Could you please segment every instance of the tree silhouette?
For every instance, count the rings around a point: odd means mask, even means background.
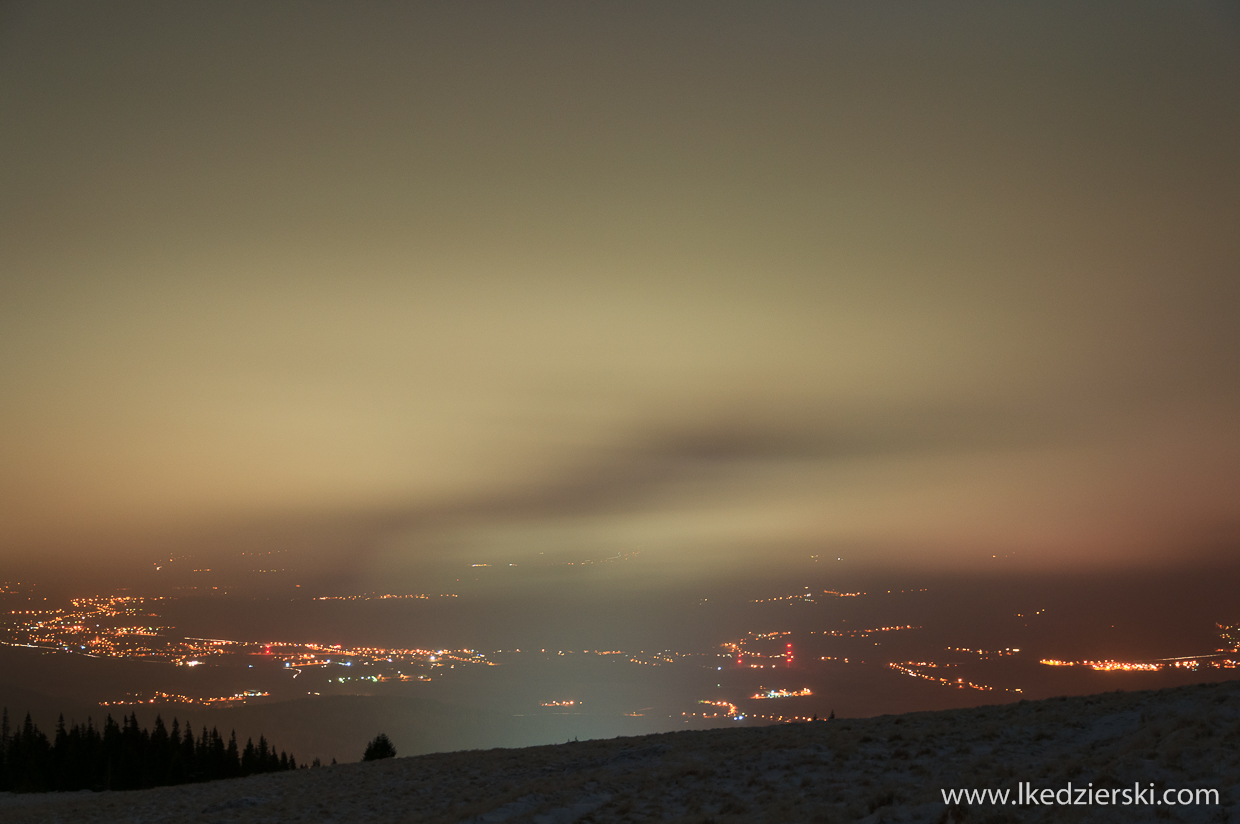
[[[396,756],[396,749],[385,733],[381,733],[366,746],[362,761],[371,761],[386,758],[390,758]]]
[[[135,714],[122,718],[119,725],[109,714],[100,730],[91,721],[66,727],[63,716],[58,719],[53,739],[38,730],[28,713],[20,727],[12,728],[6,708],[0,712],[0,792],[99,790],[122,790],[234,777],[248,774],[297,769],[295,757],[276,750],[262,735],[256,748],[251,740],[240,754],[234,732],[227,743],[216,729],[209,731],[204,727],[198,740],[187,723],[184,730],[174,717],[170,730],[157,715],[152,731],[140,727]]]

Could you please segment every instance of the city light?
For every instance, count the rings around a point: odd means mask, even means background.
[[[298,678],[325,679],[333,685],[423,682],[440,679],[457,666],[492,667],[501,665],[494,657],[472,649],[361,646],[275,639],[238,639],[179,636],[159,619],[171,598],[117,594],[70,599],[68,605],[8,610],[0,629],[0,644],[86,656],[143,660],[190,668],[233,666],[255,677],[254,667],[269,667],[288,683]],[[751,631],[708,652],[606,649],[542,650],[546,658],[565,659],[575,655],[618,657],[617,661],[641,667],[694,666],[721,673],[729,661],[741,670],[775,669],[767,678],[840,663],[864,666],[869,655],[848,650],[848,644],[880,635],[921,630],[921,625],[894,624],[859,628],[809,631],[798,662],[792,630]],[[1042,658],[1039,664],[1109,673],[1196,672],[1206,668],[1240,669],[1240,624],[1217,623],[1221,648],[1208,654],[1135,661],[1110,659],[1066,660]],[[938,648],[966,660],[964,664],[931,660],[877,661],[878,666],[922,681],[956,689],[1021,694],[1021,688],[999,686],[955,674],[951,669],[1019,655],[1021,647],[948,646]],[[164,704],[232,705],[269,697],[268,691],[246,690],[224,695],[182,694],[169,690],[99,702],[104,706]],[[701,700],[708,710],[682,716],[778,723],[811,720],[800,716],[744,713],[731,700]],[[319,596],[314,601],[426,601],[436,598],[457,598],[453,595],[372,593]],[[753,688],[752,684],[735,699],[766,700],[812,696],[812,688]],[[539,707],[564,709],[580,707],[580,698],[539,701]],[[29,585],[4,583],[0,593],[32,599]],[[809,592],[767,600],[809,600]],[[823,590],[823,594],[842,598],[866,595]]]
[[[764,691],[760,688],[759,692],[751,696],[752,699],[774,699],[810,696],[814,693],[807,687],[797,691],[791,691],[787,689],[772,689]]]
[[[933,669],[941,667],[951,667],[953,664],[939,664],[932,662],[910,662],[899,663],[893,662],[888,664],[889,668],[908,676],[959,689],[971,689],[981,691],[998,691],[1017,693],[1023,692],[1020,688],[999,688],[966,680],[962,677],[955,678],[935,676],[922,672],[921,669]]]

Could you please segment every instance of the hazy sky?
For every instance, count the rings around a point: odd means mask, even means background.
[[[1240,544],[1240,22],[1233,4],[624,3],[574,4],[8,4],[0,8],[0,557],[85,559],[230,541],[238,535],[303,534],[398,565],[435,551],[472,563],[547,550],[591,555],[618,550],[727,565],[785,550],[915,566],[980,565],[1005,554],[1032,565],[1089,565],[1235,551]]]

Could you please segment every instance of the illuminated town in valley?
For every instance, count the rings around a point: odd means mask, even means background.
[[[458,624],[485,593],[467,579],[457,579],[455,592],[312,593],[300,584],[286,585],[280,598],[235,585],[177,585],[139,595],[140,588],[55,599],[30,582],[0,587],[0,647],[36,655],[133,663],[130,681],[99,687],[89,698],[98,707],[258,708],[287,700],[317,700],[329,695],[450,695],[481,690],[511,704],[513,718],[612,718],[613,729],[751,724],[796,723],[852,711],[859,691],[885,690],[913,708],[1011,700],[1073,688],[1070,683],[1045,678],[1053,673],[1156,679],[1226,673],[1240,666],[1240,625],[1216,621],[1209,629],[1215,649],[1187,656],[1173,646],[1156,658],[1056,656],[1054,638],[1040,637],[1025,622],[1053,620],[1047,607],[945,627],[934,621],[934,587],[873,588],[805,587],[803,596],[711,595],[694,603],[740,617],[750,628],[739,634],[716,633],[713,644],[593,648],[522,643],[445,646],[425,642],[427,628]],[[390,628],[383,635],[401,643],[368,643],[353,630],[347,643],[333,627],[359,610]],[[205,631],[216,625],[198,614],[206,607],[247,613],[248,633]],[[209,567],[173,557],[155,567],[161,576],[178,563],[196,577]],[[507,673],[541,684],[542,696],[529,696]],[[1083,680],[1076,689],[1102,689],[1108,684]],[[470,567],[472,575],[495,575],[495,570]],[[282,628],[263,637],[263,621]],[[697,627],[683,625],[709,637],[709,624]],[[262,567],[248,573],[256,578],[271,575]],[[1140,680],[1127,680],[1124,688],[1140,688]],[[585,571],[593,565],[575,562],[571,568]],[[196,632],[178,629],[187,620]]]

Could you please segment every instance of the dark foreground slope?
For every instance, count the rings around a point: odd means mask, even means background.
[[[1233,682],[1140,693],[1116,693],[961,710],[757,728],[684,732],[519,749],[459,752],[330,767],[204,784],[121,793],[11,797],[0,799],[0,820],[7,822],[376,822],[383,821],[476,822],[763,821],[1115,821],[1163,821],[1240,822],[1240,682]],[[1026,806],[986,804],[951,810],[942,802],[942,788],[1015,789],[1018,781],[1039,788],[1143,788],[1149,801],[1169,789],[1217,788],[1219,803],[1183,806]]]

